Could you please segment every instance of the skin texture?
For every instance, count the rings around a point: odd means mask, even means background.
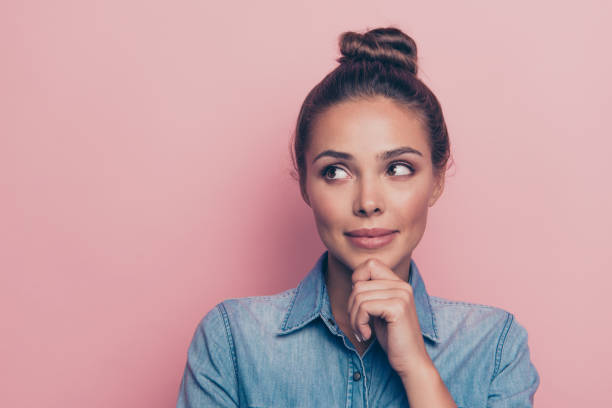
[[[305,154],[306,161],[305,200],[312,209],[319,235],[329,252],[326,279],[333,314],[338,324],[362,355],[375,336],[387,354],[391,367],[401,376],[412,406],[455,406],[426,351],[417,316],[411,286],[407,283],[412,252],[422,238],[426,225],[428,209],[433,206],[443,191],[444,175],[435,173],[431,160],[429,137],[418,116],[411,110],[383,96],[346,101],[333,106],[318,116],[312,128],[310,141]],[[360,228],[384,228],[396,231],[394,240],[382,248],[366,249],[354,246],[344,233]],[[409,146],[420,153],[403,153],[391,158],[380,158],[379,153]],[[351,154],[351,159],[318,155],[328,150]]]

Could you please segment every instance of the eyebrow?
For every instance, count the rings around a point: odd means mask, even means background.
[[[421,152],[408,146],[404,146],[399,148],[383,152],[377,155],[378,160],[387,160],[400,155],[407,153],[415,154],[421,156],[423,156]],[[347,160],[353,160],[354,158],[351,154],[343,152],[332,150],[325,150],[317,155],[312,162],[313,163],[320,158],[325,156]]]

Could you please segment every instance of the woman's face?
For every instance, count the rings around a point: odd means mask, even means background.
[[[377,258],[399,273],[408,271],[412,252],[420,240],[425,230],[428,208],[433,205],[442,192],[444,178],[434,176],[427,133],[416,115],[410,110],[385,97],[377,97],[343,102],[330,108],[318,116],[312,128],[309,145],[305,155],[307,166],[305,188],[306,200],[313,211],[319,235],[332,256],[351,270],[369,258]],[[386,236],[357,238],[349,236],[354,230],[380,228],[394,231]],[[369,236],[373,231],[364,231]]]

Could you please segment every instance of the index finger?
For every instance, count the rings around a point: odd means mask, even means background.
[[[352,282],[353,284],[359,281],[379,279],[396,280],[403,280],[391,270],[391,268],[377,258],[369,258],[355,268],[351,276]]]

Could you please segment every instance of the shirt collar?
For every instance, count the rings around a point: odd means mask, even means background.
[[[299,284],[291,300],[288,310],[283,319],[280,329],[278,334],[286,334],[299,329],[320,316],[327,321],[333,319],[324,274],[327,263],[328,251],[325,251],[319,258],[312,269]],[[411,258],[409,283],[412,287],[416,309],[423,336],[435,342],[439,342],[434,316],[426,288],[415,262]]]

